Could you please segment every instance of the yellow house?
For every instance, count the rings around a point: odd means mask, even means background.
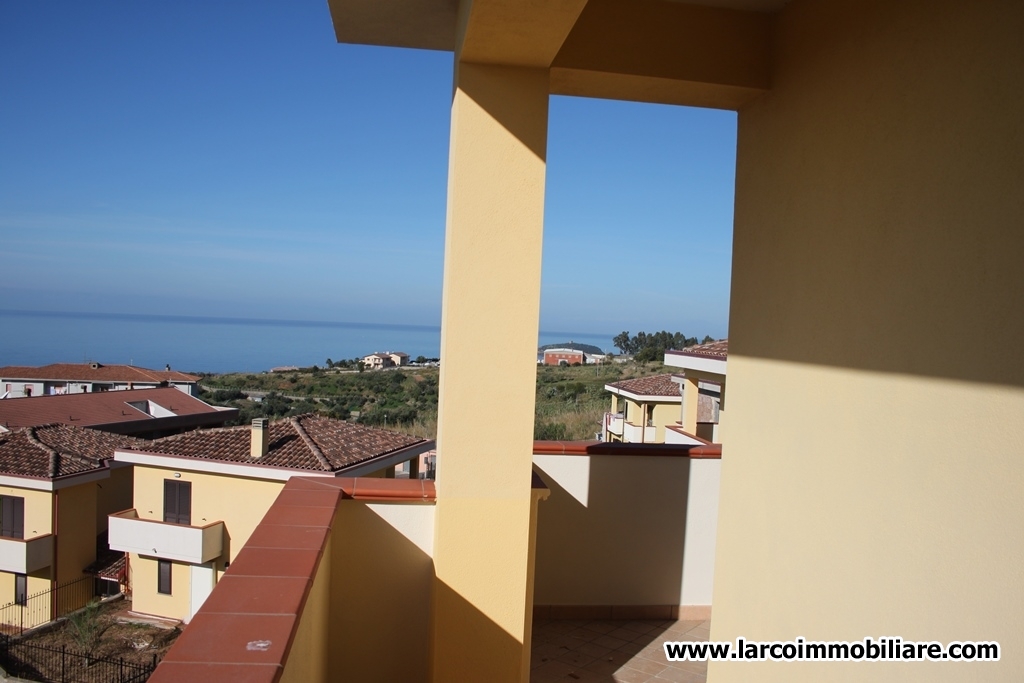
[[[107,529],[107,515],[131,500],[131,470],[109,462],[115,449],[140,445],[137,439],[68,425],[53,424],[36,427],[27,427],[0,434],[0,619],[6,625],[27,628],[41,624],[84,605],[94,594],[93,578],[84,572],[97,561],[97,547]],[[56,588],[60,591],[60,601],[52,600],[48,592]]]
[[[134,506],[110,515],[109,548],[127,553],[134,612],[188,622],[195,615],[289,479],[296,476],[333,477],[377,475],[401,462],[418,461],[420,454],[433,448],[433,442],[393,432],[314,415],[307,415],[271,422],[265,419],[254,420],[252,427],[245,426],[195,431],[118,449],[113,459],[134,469]]]
[[[358,500],[359,487],[292,481],[274,504],[287,516],[315,497],[327,513],[303,526],[316,541],[304,550],[273,522],[277,546],[258,549],[213,594],[239,597],[262,561],[285,556],[301,576],[261,577],[267,588],[296,577],[303,588],[269,617],[260,596],[200,613],[153,676],[154,683],[194,680],[213,674],[269,681],[375,680],[524,682],[529,679],[538,496],[530,478],[549,98],[552,94],[719,108],[739,112],[728,375],[713,585],[712,640],[859,640],[886,635],[918,640],[999,642],[1002,657],[996,662],[721,662],[708,665],[708,682],[1024,680],[1023,506],[1024,374],[1020,342],[1024,335],[1024,128],[1024,4],[1016,0],[705,0],[421,1],[329,0],[336,36],[341,41],[454,52],[443,310],[436,503],[431,506],[429,543],[397,520],[412,518],[414,506]],[[412,573],[432,586],[429,603],[393,591]],[[487,347],[504,360],[502,373],[481,372],[473,351]],[[359,561],[335,567],[347,542]],[[386,545],[367,541],[377,529],[389,534]]]
[[[698,381],[695,385],[696,410],[691,425],[683,424],[686,417],[684,397],[685,377],[663,374],[615,382],[604,386],[612,395],[610,411],[604,415],[602,440],[609,442],[648,444],[666,443],[697,444],[715,441],[720,399],[720,384],[708,381]]]

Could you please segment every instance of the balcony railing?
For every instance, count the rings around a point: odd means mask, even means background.
[[[224,523],[219,521],[200,527],[166,523],[154,520],[140,519],[135,508],[109,515],[109,547],[115,550],[194,564],[203,564],[220,556],[223,551]]]
[[[641,426],[626,422],[623,428],[623,440],[630,443],[654,443],[656,436],[656,428],[652,426]]]
[[[607,433],[616,435],[617,436],[622,436],[623,432],[623,414],[607,412],[605,415],[605,428]]]
[[[21,574],[28,574],[52,565],[54,538],[53,534],[47,534],[28,539],[0,538],[0,571]]]

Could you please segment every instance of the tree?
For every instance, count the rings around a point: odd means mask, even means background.
[[[712,336],[706,335],[701,342],[701,344],[707,344],[716,341]]]
[[[326,367],[329,369],[333,369],[334,367],[334,361],[330,358],[328,357],[325,362]]]
[[[624,331],[612,339],[615,347],[619,349],[622,354],[630,354],[632,349],[630,336],[628,331]]]

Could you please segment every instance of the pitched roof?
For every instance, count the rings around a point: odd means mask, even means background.
[[[156,388],[119,391],[56,395],[5,399],[0,400],[0,425],[11,428],[60,423],[82,426],[104,425],[137,421],[152,421],[155,417],[130,404],[151,401],[177,416],[198,415],[212,413],[220,415],[221,411],[173,387]]]
[[[61,476],[80,473],[103,468],[105,460],[112,458],[116,449],[139,448],[146,444],[142,440],[80,427],[58,424],[52,424],[36,427],[27,427],[0,434],[0,474],[52,479]]]
[[[662,374],[611,383],[607,386],[639,395],[650,396],[665,396],[680,397],[680,386],[672,380],[672,374]]]
[[[247,425],[225,428],[200,430],[154,440],[134,449],[150,453],[294,469],[333,472],[376,457],[421,444],[428,444],[427,440],[387,430],[356,424],[312,414],[270,422],[268,434],[269,447],[267,455],[257,459],[250,457],[251,427]]]
[[[127,365],[117,365],[57,363],[38,367],[30,366],[12,366],[0,367],[0,377],[14,379],[87,381],[92,382],[128,382],[157,383],[165,381],[174,382],[199,382],[199,377],[176,371],[154,370]]]
[[[688,347],[681,350],[673,350],[669,353],[680,355],[686,355],[707,358],[715,360],[726,360],[728,351],[728,339],[725,339],[704,344]]]

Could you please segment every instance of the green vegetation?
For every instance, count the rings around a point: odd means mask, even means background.
[[[437,424],[438,368],[424,367],[361,372],[312,369],[281,373],[208,375],[201,381],[205,391],[202,398],[210,403],[240,408],[239,424],[245,424],[257,417],[277,418],[313,412],[370,425],[385,426],[425,438],[435,438]],[[628,363],[569,367],[559,366],[537,366],[537,380],[535,438],[561,440],[592,439],[600,429],[603,413],[610,408],[610,396],[604,389],[605,383],[665,372],[661,363]],[[500,366],[489,366],[480,372],[500,372]],[[259,402],[245,397],[263,397]]]
[[[613,343],[623,354],[632,355],[637,362],[648,362],[662,359],[666,350],[673,349],[681,349],[698,344],[698,339],[694,337],[687,337],[681,332],[672,333],[665,331],[653,333],[639,332],[631,337],[628,331],[624,331],[613,338]],[[712,337],[706,335],[700,343],[707,343],[715,341]]]

